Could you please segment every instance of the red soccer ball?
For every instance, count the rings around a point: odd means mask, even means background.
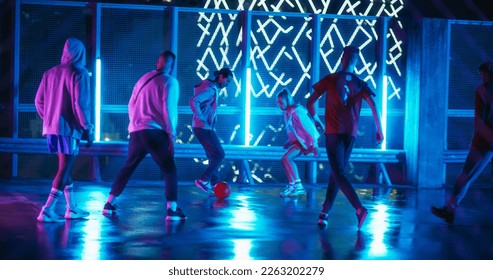
[[[213,191],[215,196],[219,199],[225,199],[230,196],[231,190],[231,189],[229,185],[225,182],[218,182],[214,187]]]

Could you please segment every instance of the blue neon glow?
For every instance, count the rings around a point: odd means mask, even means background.
[[[381,120],[382,132],[384,136],[384,140],[382,143],[381,148],[382,150],[386,150],[387,136],[387,104],[388,94],[387,90],[388,86],[388,78],[385,74],[383,77],[382,100],[382,113]]]
[[[368,252],[369,256],[373,258],[378,257],[383,257],[387,256],[388,252],[388,247],[387,243],[385,239],[385,235],[389,228],[390,224],[388,220],[389,214],[388,212],[389,210],[386,204],[377,203],[374,208],[376,211],[371,214],[372,218],[371,218],[367,227],[369,228],[373,235],[373,239],[370,243]]]
[[[245,104],[245,112],[244,116],[245,120],[244,139],[244,145],[249,147],[250,143],[250,116],[251,110],[250,112],[251,102],[251,68],[247,68],[246,71],[246,83]]]
[[[236,260],[251,260],[253,259],[251,255],[250,255],[252,247],[253,247],[251,239],[235,239],[233,240],[232,240],[234,248],[234,255],[233,259]]]
[[[101,255],[101,236],[102,228],[101,221],[96,219],[90,219],[80,225],[80,235],[76,238],[70,238],[70,223],[66,223],[65,227],[68,232],[66,232],[66,243],[65,245],[69,248],[74,246],[74,242],[81,242],[80,257],[81,260],[99,260],[105,257]],[[91,191],[89,194],[90,197],[95,199],[95,201],[102,201],[105,199],[105,195],[101,192],[97,191]],[[86,208],[91,208],[88,203]],[[72,223],[72,226],[78,226]]]
[[[99,59],[96,59],[96,77],[95,84],[96,82],[95,89],[95,141],[100,141],[101,137],[101,59],[97,58]]]
[[[238,230],[249,231],[254,231],[258,227],[260,222],[255,211],[253,211],[251,206],[250,206],[248,197],[244,195],[237,195],[237,203],[240,207],[238,209],[230,211],[230,217],[228,223],[230,227]]]

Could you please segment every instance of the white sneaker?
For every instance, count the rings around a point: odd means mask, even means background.
[[[89,216],[90,214],[89,212],[81,209],[76,206],[78,205],[76,205],[72,208],[70,208],[67,204],[67,209],[64,216],[65,219],[83,219]]]
[[[287,184],[285,190],[280,193],[280,197],[289,197],[289,195],[293,190],[295,186],[291,184]]]
[[[52,210],[48,210],[43,206],[38,216],[37,217],[37,221],[42,222],[64,222],[65,220],[63,219]]]
[[[319,216],[318,222],[317,223],[319,228],[323,228],[327,227],[328,223],[328,214],[323,212],[321,212]]]
[[[292,189],[292,191],[286,195],[289,197],[297,197],[306,195],[306,192],[302,184],[296,184]]]

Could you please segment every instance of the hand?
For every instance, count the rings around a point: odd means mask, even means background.
[[[304,150],[304,155],[307,155],[313,152],[313,153],[315,157],[319,156],[319,152],[318,147],[312,146],[308,148],[309,149]]]
[[[318,133],[323,133],[325,129],[325,127],[323,123],[319,120],[315,120],[315,125],[317,129],[320,132]]]
[[[92,145],[95,139],[95,136],[93,131],[89,131],[88,133],[88,137],[87,142],[85,146],[86,148],[90,148]]]
[[[95,129],[94,125],[90,124],[88,125],[87,125],[85,130],[84,130],[82,138],[83,140],[87,140],[87,142],[85,146],[86,148],[90,148],[92,145],[95,139]]]
[[[376,138],[377,144],[381,144],[383,142],[384,138],[383,133],[381,131],[377,131],[376,136]]]
[[[284,149],[288,149],[292,144],[288,141],[289,142],[286,142],[283,146]]]
[[[320,153],[319,154],[319,150],[318,147],[312,147],[314,155],[314,156],[318,157]]]

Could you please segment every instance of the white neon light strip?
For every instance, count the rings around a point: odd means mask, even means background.
[[[244,114],[245,119],[244,140],[245,146],[249,146],[250,144],[250,121],[251,93],[251,68],[247,68],[246,71],[246,91],[245,96],[246,94],[245,101],[245,116]]]
[[[101,137],[101,59],[97,58],[99,59],[96,59],[96,74],[95,103],[95,141],[100,141]]]
[[[382,115],[381,120],[382,132],[384,137],[384,141],[382,143],[381,148],[382,150],[386,150],[387,136],[387,100],[388,96],[387,87],[388,89],[387,80],[388,78],[385,74],[383,77],[382,102]]]

